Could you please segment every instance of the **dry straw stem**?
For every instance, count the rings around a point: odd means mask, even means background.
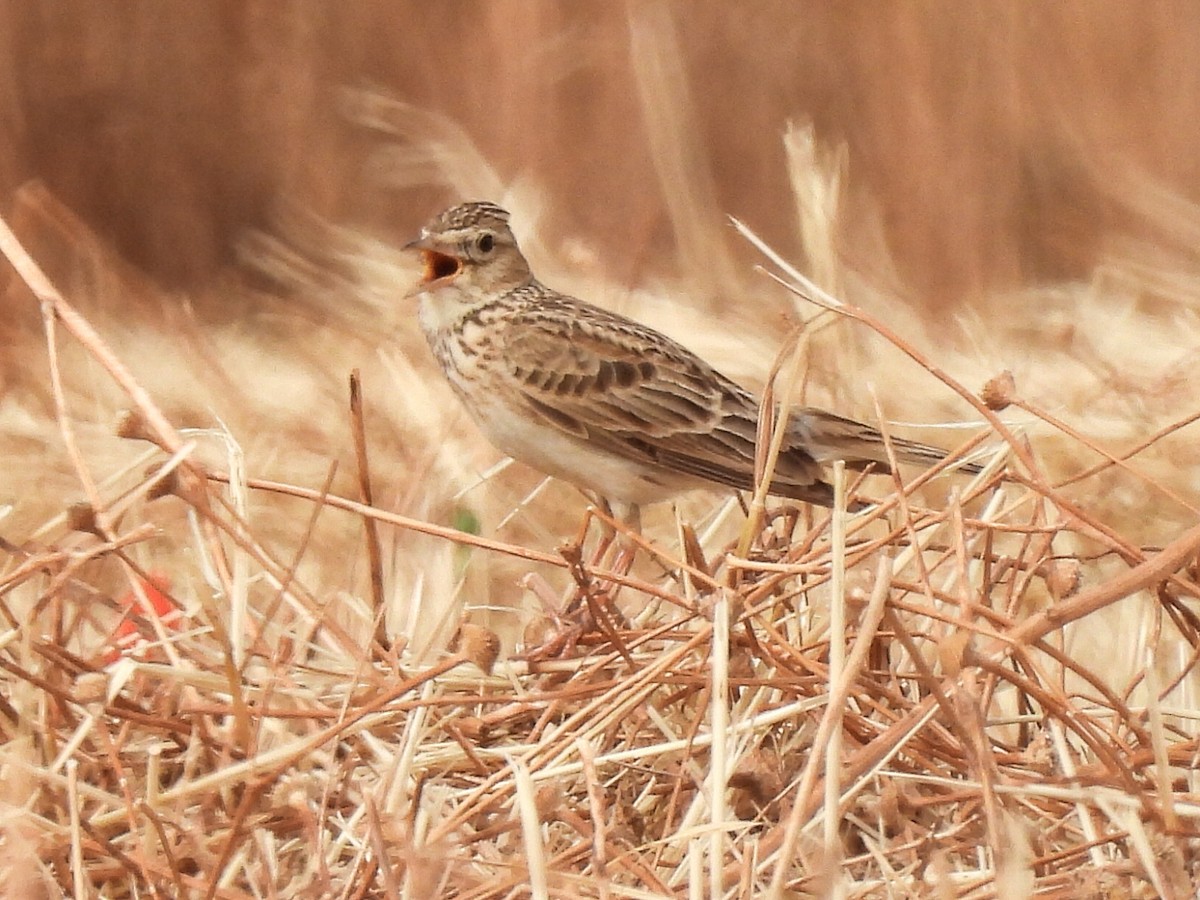
[[[6,229],[2,248],[48,310],[47,328],[64,330],[122,386],[134,411],[121,433],[155,442],[156,463],[102,471],[72,435],[72,409],[60,387],[55,416],[93,515],[58,513],[23,536],[6,537],[0,587],[2,845],[38,850],[2,858],[16,884],[38,883],[47,896],[308,896],[604,897],[885,895],[989,897],[1063,893],[1186,896],[1195,872],[1200,802],[1191,772],[1197,754],[1195,565],[1200,529],[1185,530],[1156,551],[1087,509],[1088,480],[1053,479],[1009,423],[978,409],[1021,466],[1002,478],[999,459],[934,512],[923,501],[934,474],[861,484],[878,503],[863,514],[812,515],[766,502],[747,542],[727,545],[708,533],[672,544],[653,535],[623,534],[642,559],[631,575],[608,569],[602,536],[623,526],[591,510],[559,553],[471,534],[336,495],[328,479],[315,487],[197,464],[193,448],[82,317],[44,282]],[[388,601],[391,536],[416,533],[471,553],[468,565],[504,555],[540,585],[546,611],[539,645],[491,665],[492,640],[476,626],[465,630],[460,652],[432,655],[392,628],[378,634],[380,584]],[[343,572],[346,560],[321,557],[315,518],[376,524],[380,555],[359,544],[362,603],[348,584],[333,602],[304,583],[303,562]],[[123,613],[105,569],[140,589],[155,571],[169,576],[184,625],[146,616],[143,647],[114,661],[109,640]],[[1121,600],[1138,653],[1084,652],[1108,636],[1107,613]],[[292,546],[265,537],[264,520],[302,509],[304,526]],[[1106,455],[1104,474],[1145,490],[1141,474],[1111,463],[1124,453]],[[911,347],[878,320],[841,305],[910,355]],[[1095,442],[1064,428],[1057,438],[1082,451]],[[361,485],[377,480],[360,455]],[[243,659],[227,635],[237,628]]]

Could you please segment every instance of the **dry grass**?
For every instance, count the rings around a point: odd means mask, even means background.
[[[700,126],[673,48],[695,46],[656,6],[630,6],[631,90],[609,89],[644,112],[671,233],[689,277],[633,259],[614,278],[602,249],[552,229],[555,191],[534,178],[513,182],[454,120],[371,91],[338,94],[373,187],[492,197],[507,204],[544,280],[663,327],[743,381],[762,383],[780,349],[774,392],[867,418],[939,424],[917,435],[988,463],[980,477],[911,472],[906,482],[871,477],[860,488],[880,504],[856,516],[759,501],[698,494],[651,512],[632,574],[612,572],[607,529],[576,492],[514,465],[502,470],[440,383],[397,293],[407,276],[390,243],[317,216],[327,203],[295,204],[237,245],[247,268],[182,301],[131,266],[50,190],[31,182],[12,194],[0,243],[16,270],[4,290],[0,455],[10,474],[0,514],[0,872],[12,897],[399,897],[1194,896],[1200,793],[1195,778],[1200,643],[1194,368],[1200,337],[1191,241],[1200,212],[1132,165],[1105,159],[1093,176],[1152,239],[1112,241],[1092,281],[989,294],[976,312],[937,322],[897,299],[889,257],[845,217],[858,210],[844,148],[830,151],[804,126],[785,130],[773,208],[787,210],[789,251],[722,216],[729,182],[699,166],[693,136]],[[956,239],[979,254],[1016,252],[968,227]],[[621,285],[643,269],[664,276],[632,292]],[[976,259],[948,279],[987,282]],[[362,401],[351,409],[345,377],[357,367]],[[653,256],[665,242],[633,227]]]
[[[227,458],[200,462],[194,435],[182,433],[92,327],[38,273],[10,233],[3,248],[43,306],[60,440],[86,500],[10,541],[2,580],[6,871],[28,896],[112,896],[128,884],[161,896],[668,896],[689,890],[736,896],[932,894],[979,897],[1071,892],[1182,896],[1190,890],[1200,804],[1189,770],[1196,753],[1194,569],[1200,531],[1191,528],[1160,549],[1145,549],[1078,501],[1100,477],[1169,496],[1172,490],[1111,455],[1070,487],[1055,482],[1024,437],[946,375],[1003,441],[984,475],[954,489],[938,512],[918,504],[919,484],[871,485],[881,505],[856,517],[774,507],[741,556],[715,526],[697,538],[680,518],[682,541],[639,539],[651,575],[608,572],[601,528],[587,518],[575,537],[550,554],[383,512],[329,493],[329,483],[272,484],[241,463],[236,431],[224,435]],[[444,598],[484,554],[511,557],[543,611],[527,619],[525,656],[498,661],[495,631],[466,623],[448,654],[426,630],[378,626],[388,610],[453,627],[458,618]],[[307,557],[328,568],[336,558],[313,543],[318,521],[333,519],[344,535],[359,521],[431,536],[442,581],[415,580],[406,603],[398,604],[395,544],[383,555],[352,539],[353,579],[336,592],[316,592],[298,573]],[[136,447],[120,469],[89,454],[58,359],[80,348],[130,407],[115,440]],[[1094,655],[1073,651],[1118,604],[1127,607],[1123,639]],[[841,311],[885,334],[932,375],[936,365],[860,308]],[[993,406],[1026,405],[1001,378],[986,393]],[[1094,441],[1071,433],[1049,446],[1083,458]],[[773,269],[791,290],[820,297],[796,272]],[[136,600],[156,581],[172,601],[158,608]],[[259,523],[294,516],[298,538]],[[1144,450],[1172,440],[1177,429],[1164,429]]]

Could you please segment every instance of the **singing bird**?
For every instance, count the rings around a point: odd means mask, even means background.
[[[546,287],[535,278],[509,227],[509,213],[492,202],[469,202],[447,209],[430,220],[407,247],[423,255],[423,277],[417,290],[420,326],[446,378],[483,433],[506,455],[606,498],[623,517],[636,522],[638,507],[705,485],[753,489],[759,399],[674,340],[643,324]],[[772,494],[826,506],[833,504],[833,488],[824,480],[823,465],[842,458],[849,467],[889,471],[883,435],[870,425],[807,406],[791,411],[769,489]],[[889,442],[898,461],[927,466],[945,458],[945,450],[893,437]],[[975,474],[981,467],[965,462],[959,469]]]

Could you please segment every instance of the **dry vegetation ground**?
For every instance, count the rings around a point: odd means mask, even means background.
[[[1197,98],[1196,55],[1167,5],[1132,20],[1122,4],[986,13],[936,4],[865,13],[764,4],[760,16],[676,15],[664,4],[571,15],[555,4],[391,8],[364,2],[338,18],[316,4],[161,7],[132,2],[101,24],[85,6],[0,10],[10,49],[0,110],[15,145],[4,157],[0,341],[0,868],[7,897],[415,897],[1193,896],[1200,881],[1198,464],[1196,368],[1200,338],[1195,132],[1168,125]],[[542,280],[659,325],[735,376],[790,396],[872,420],[987,463],[974,479],[941,471],[869,478],[859,488],[879,505],[855,516],[776,503],[700,493],[650,512],[632,573],[613,572],[608,529],[579,493],[518,466],[502,468],[440,383],[402,295],[414,275],[394,247],[442,201],[487,196],[508,205]],[[1141,36],[1128,60],[1111,47],[1113,36]]]

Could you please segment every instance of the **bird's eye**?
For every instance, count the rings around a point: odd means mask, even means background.
[[[479,236],[476,240],[476,246],[479,252],[483,254],[490,253],[494,248],[495,240],[493,234],[486,233]]]

